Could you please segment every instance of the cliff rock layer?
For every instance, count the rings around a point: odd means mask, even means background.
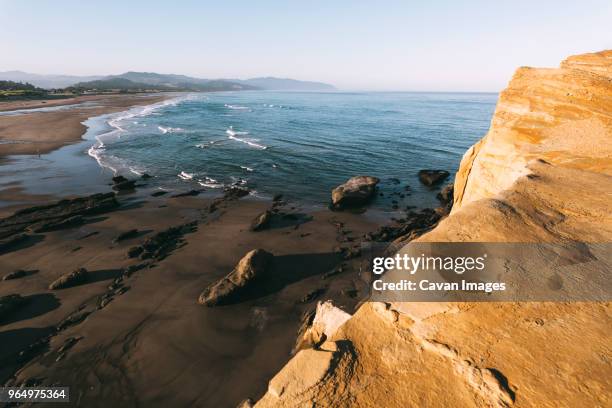
[[[506,407],[609,406],[612,402],[612,347],[610,343],[611,310],[609,303],[370,303],[365,304],[318,349],[304,350],[297,354],[271,382],[271,388],[255,406],[260,407],[439,407],[459,406]],[[570,57],[555,69],[519,68],[500,97],[489,133],[465,154],[455,180],[455,203],[452,214],[419,241],[524,242],[563,242],[569,240],[593,242],[611,242],[612,232],[612,51]]]

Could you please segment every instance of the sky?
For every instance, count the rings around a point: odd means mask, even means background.
[[[0,71],[15,70],[46,74],[94,75],[117,74],[130,70],[182,74],[206,78],[243,78],[271,76],[328,82],[344,90],[419,91],[498,91],[503,89],[518,66],[556,66],[568,55],[612,48],[612,0],[525,0],[398,1],[374,0],[278,1],[264,0],[202,1],[78,0],[0,0]]]

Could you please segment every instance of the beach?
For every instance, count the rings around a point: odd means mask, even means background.
[[[41,101],[11,102],[0,102],[0,113],[18,110],[31,110],[27,114],[19,115],[0,115],[0,161],[4,156],[19,154],[40,154],[47,153],[67,144],[77,142],[86,131],[86,127],[81,123],[88,118],[109,113],[122,111],[133,106],[148,105],[168,99],[171,95],[156,94],[152,95],[108,95],[84,96],[65,99]],[[54,108],[67,108],[63,109],[51,110]]]
[[[318,301],[332,300],[336,306],[352,313],[368,293],[367,274],[362,275],[359,254],[364,235],[376,233],[390,218],[363,211],[332,211],[280,197],[264,198],[246,195],[242,186],[201,192],[178,186],[171,191],[160,188],[155,178],[128,175],[135,185],[123,190],[111,181],[112,174],[102,173],[101,179],[90,179],[91,190],[105,194],[115,191],[113,208],[49,216],[44,206],[66,197],[25,191],[18,181],[4,186],[2,191],[1,228],[0,275],[23,271],[19,278],[0,281],[0,296],[18,294],[23,300],[17,311],[3,318],[0,382],[8,384],[35,383],[52,381],[70,385],[80,405],[95,406],[146,404],[150,406],[187,405],[233,407],[246,398],[259,399],[265,392],[268,381],[302,345],[297,344],[301,327],[308,324]],[[86,127],[81,123],[91,116],[122,111],[136,104],[151,105],[163,100],[166,95],[88,98],[99,107],[73,105],[64,110],[0,117],[3,139],[18,139],[27,143],[3,145],[3,154],[37,154],[80,141]],[[246,253],[254,249],[263,249],[274,255],[269,279],[264,288],[259,288],[238,303],[211,308],[197,303],[200,292],[229,273]],[[134,247],[158,238],[174,227],[183,231],[171,239],[163,255],[150,258],[129,256]],[[82,267],[89,273],[86,281],[65,289],[49,290],[51,282]],[[253,222],[267,212],[269,219],[262,230],[253,230]],[[27,221],[12,213],[32,207],[24,214],[44,221]],[[78,153],[94,167],[98,164],[81,149]],[[430,223],[419,223],[419,228],[430,229],[439,217]],[[51,225],[48,218],[74,221]],[[15,233],[15,229],[25,231],[25,238]],[[79,201],[80,193],[67,198]],[[397,229],[404,224],[390,221]],[[70,183],[84,182],[75,178]]]

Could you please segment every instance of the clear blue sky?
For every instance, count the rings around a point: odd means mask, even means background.
[[[230,1],[40,0],[0,0],[0,71],[19,70],[38,73],[86,74],[115,74],[130,70],[178,73],[208,78],[244,78],[268,75],[329,82],[344,89],[464,91],[497,91],[503,88],[518,65],[555,66],[567,55],[612,48],[612,0],[601,0],[429,1],[364,1],[352,0],[294,1],[238,0]]]

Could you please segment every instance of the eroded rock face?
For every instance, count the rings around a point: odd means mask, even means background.
[[[272,254],[262,249],[256,249],[249,252],[243,257],[235,268],[225,277],[205,289],[199,297],[198,303],[209,306],[221,305],[231,303],[239,299],[240,295],[250,288],[267,270],[273,258]]]
[[[328,341],[348,341],[355,349],[357,372],[346,366],[337,365],[322,378],[305,373],[303,379],[299,373],[303,357],[295,356],[279,374],[283,374],[256,405],[260,408],[305,406],[364,407],[384,406],[389,407],[425,406],[432,407],[465,406],[509,407],[562,405],[567,406],[603,406],[609,403],[610,363],[594,350],[604,350],[609,341],[610,303],[417,303],[375,303],[367,302]],[[501,95],[489,133],[465,154],[454,184],[454,204],[451,214],[418,240],[425,242],[610,242],[612,238],[612,204],[609,199],[612,159],[612,50],[599,53],[570,57],[557,69],[520,68]]]
[[[424,170],[420,170],[418,173],[419,180],[424,184],[428,186],[432,186],[440,183],[449,177],[450,173],[444,170],[430,170],[426,169]]]
[[[72,272],[65,274],[61,276],[49,285],[49,290],[54,290],[68,288],[86,282],[88,278],[88,271],[84,268],[79,268]]]
[[[500,95],[490,129],[487,135],[465,153],[455,180],[455,211],[464,205],[483,198],[491,198],[510,188],[517,179],[530,173],[527,163],[540,159],[554,166],[611,175],[612,169],[610,134],[612,102],[610,92],[612,50],[597,53],[572,56],[562,62],[560,68],[553,69],[519,68],[506,89]]]
[[[339,210],[345,208],[363,205],[367,203],[375,194],[377,184],[381,181],[378,178],[370,176],[358,176],[353,177],[343,184],[335,188],[332,192],[332,208]]]

